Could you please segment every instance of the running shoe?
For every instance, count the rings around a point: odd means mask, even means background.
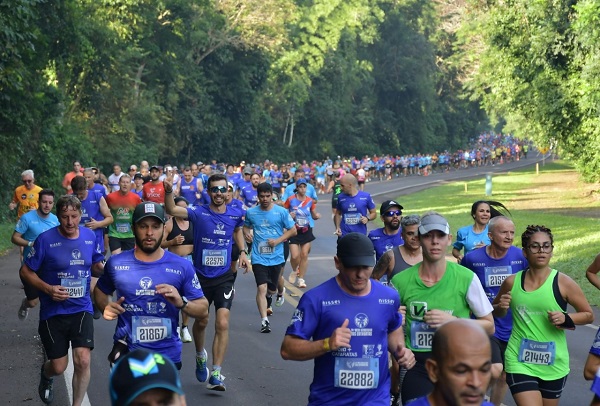
[[[180,337],[183,343],[188,343],[192,342],[192,338],[190,334],[187,326],[183,326],[181,329],[181,333]]]
[[[263,320],[261,326],[261,333],[269,333],[271,332],[271,328],[270,324],[268,320]]]
[[[43,403],[48,404],[52,403],[53,399],[53,378],[46,378],[44,374],[44,364],[42,364],[40,375],[40,381],[39,385],[38,390],[39,395]]]
[[[296,287],[301,288],[305,288],[307,287],[304,279],[299,277],[296,280]]]
[[[207,367],[207,354],[204,348],[201,356],[196,355],[196,377],[199,382],[207,382],[209,375],[209,370]]]
[[[297,280],[298,273],[294,271],[293,270],[288,278],[289,283],[294,284],[296,283],[296,278]]]
[[[286,288],[284,287],[281,295],[278,294],[276,299],[275,306],[280,307],[284,304],[285,300],[285,298]]]
[[[268,295],[266,296],[267,304],[267,316],[271,316],[273,314],[272,303],[272,295]]]
[[[220,391],[224,391],[226,390],[226,386],[224,383],[225,376],[221,375],[219,371],[213,371],[213,372],[210,376],[209,380],[207,384],[207,388],[211,390]]]
[[[400,396],[397,392],[397,394],[391,394],[390,405],[391,406],[400,406],[401,404],[400,400]]]
[[[25,320],[28,316],[29,311],[29,307],[27,306],[28,302],[27,303],[27,298],[23,298],[21,305],[18,311],[18,316],[19,320]]]

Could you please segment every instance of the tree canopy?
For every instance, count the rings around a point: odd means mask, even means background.
[[[0,0],[0,140],[6,153],[0,163],[0,184],[7,198],[23,169],[34,168],[39,184],[55,187],[74,159],[109,170],[113,162],[186,162],[215,159],[230,162],[270,159],[277,161],[382,153],[399,154],[455,148],[491,125],[535,141],[539,146],[551,146],[571,157],[588,180],[598,180],[600,161],[596,152],[600,137],[598,77],[600,71],[598,18],[600,7],[596,1],[450,0],[82,0]]]

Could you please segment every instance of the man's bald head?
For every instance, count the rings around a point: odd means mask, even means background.
[[[426,367],[429,377],[434,384],[434,390],[430,395],[431,403],[441,406],[481,405],[484,400],[485,393],[491,378],[491,349],[490,340],[484,329],[473,320],[467,319],[458,319],[444,324],[435,332],[432,343],[432,358],[426,361]]]
[[[347,174],[342,177],[341,182],[343,184],[345,184],[353,186],[358,187],[358,182],[355,176],[351,174]]]
[[[480,344],[488,348],[491,356],[491,347],[488,335],[482,327],[473,320],[467,319],[458,319],[444,324],[435,332],[432,343],[432,358],[438,362],[443,362],[459,341],[461,342],[465,341],[472,342],[476,345]]]

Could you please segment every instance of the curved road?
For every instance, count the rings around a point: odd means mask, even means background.
[[[270,317],[273,331],[269,334],[260,334],[260,321],[255,302],[256,288],[252,274],[239,274],[236,283],[236,295],[231,315],[230,342],[223,369],[227,392],[212,392],[196,381],[194,373],[194,344],[184,344],[181,377],[189,404],[234,405],[306,405],[312,374],[313,362],[282,361],[278,350],[302,290],[287,284],[286,303]],[[0,317],[0,333],[2,360],[0,371],[0,386],[5,404],[42,405],[37,393],[42,355],[37,334],[37,308],[24,323],[18,320],[16,314],[22,295],[17,274],[19,264],[17,249],[0,261],[1,278],[0,299],[3,311]],[[504,172],[541,161],[541,157],[535,158],[531,154],[530,159],[494,167],[477,168],[423,177],[416,176],[388,181],[367,183],[366,190],[372,194],[377,203],[445,182],[466,179],[479,178],[490,172]],[[336,242],[330,217],[330,196],[324,195],[317,206],[323,218],[316,222],[315,234],[317,239],[313,244],[306,280],[309,288],[321,283],[337,274],[333,264]],[[582,368],[595,333],[593,328],[583,327],[568,333],[572,370],[561,403],[565,405],[589,405],[589,384],[582,379]],[[95,347],[92,363],[92,377],[86,401],[88,405],[101,406],[108,405],[108,365],[106,357],[112,345],[112,335],[115,323],[102,320],[96,321]],[[57,378],[54,405],[69,405],[69,392],[64,378]],[[211,308],[211,320],[207,334],[207,344],[212,344],[214,315]],[[504,403],[515,405],[508,394]],[[286,280],[290,272],[289,261],[285,273]]]

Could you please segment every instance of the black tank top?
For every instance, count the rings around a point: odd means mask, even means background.
[[[405,261],[400,252],[400,246],[397,246],[393,248],[393,253],[395,262],[394,267],[390,276],[388,280],[391,280],[395,275],[408,268],[412,266]]]
[[[184,231],[181,230],[175,218],[173,218],[172,221],[173,224],[171,232],[167,235],[167,240],[172,240],[180,234],[184,236],[184,242],[180,245],[193,245],[193,227],[191,222],[187,222],[189,223],[188,229]]]

